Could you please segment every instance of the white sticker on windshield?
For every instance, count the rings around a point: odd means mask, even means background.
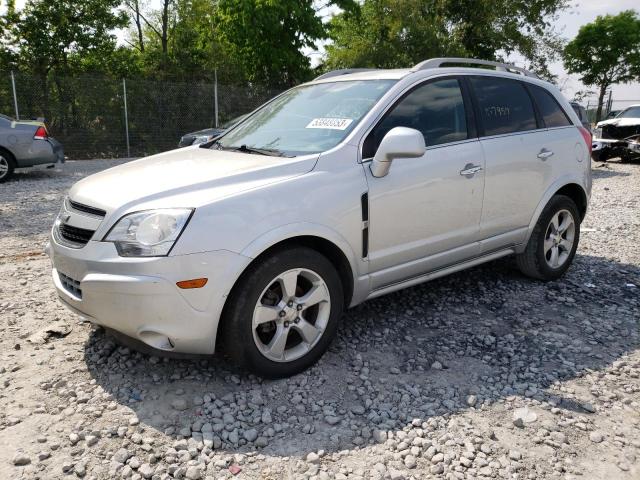
[[[305,128],[324,129],[341,130],[345,130],[353,121],[353,119],[341,118],[314,118]]]

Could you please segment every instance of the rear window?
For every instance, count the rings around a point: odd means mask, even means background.
[[[533,96],[546,127],[550,128],[555,127],[569,126],[571,123],[564,111],[552,95],[543,88],[533,85],[528,85]],[[580,118],[580,106],[574,107],[578,112]]]
[[[529,95],[522,84],[518,81],[496,77],[472,77],[470,81],[478,103],[482,124],[484,128],[484,135],[488,136],[513,133],[536,129],[537,125],[533,106]]]

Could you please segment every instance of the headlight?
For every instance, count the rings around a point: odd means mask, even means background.
[[[212,137],[208,135],[202,135],[200,136],[196,136],[192,144],[193,145],[195,145],[205,143],[212,139]]]
[[[593,138],[602,138],[602,127],[598,127],[600,128],[594,128],[592,134],[593,132]]]
[[[172,247],[186,225],[194,209],[159,209],[132,213],[124,216],[115,224],[103,241],[113,242],[120,256],[129,257],[167,256]]]

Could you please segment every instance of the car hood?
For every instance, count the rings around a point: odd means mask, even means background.
[[[197,207],[227,196],[306,173],[312,170],[318,158],[318,154],[290,158],[214,150],[197,147],[188,147],[152,156],[120,165],[92,175],[76,183],[69,192],[69,197],[76,202],[103,209],[109,213],[116,210],[183,207]]]
[[[597,123],[598,128],[608,125],[612,125],[617,127],[621,127],[630,126],[640,125],[640,118],[612,118],[614,119],[605,120]]]

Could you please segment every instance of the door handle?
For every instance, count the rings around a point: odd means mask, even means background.
[[[460,171],[460,175],[463,176],[467,176],[465,177],[470,178],[477,173],[483,170],[482,166],[478,165],[475,165],[471,163],[469,163],[465,165],[464,169]]]
[[[543,161],[554,155],[554,152],[545,148],[542,148],[540,152],[538,153],[537,157]]]

